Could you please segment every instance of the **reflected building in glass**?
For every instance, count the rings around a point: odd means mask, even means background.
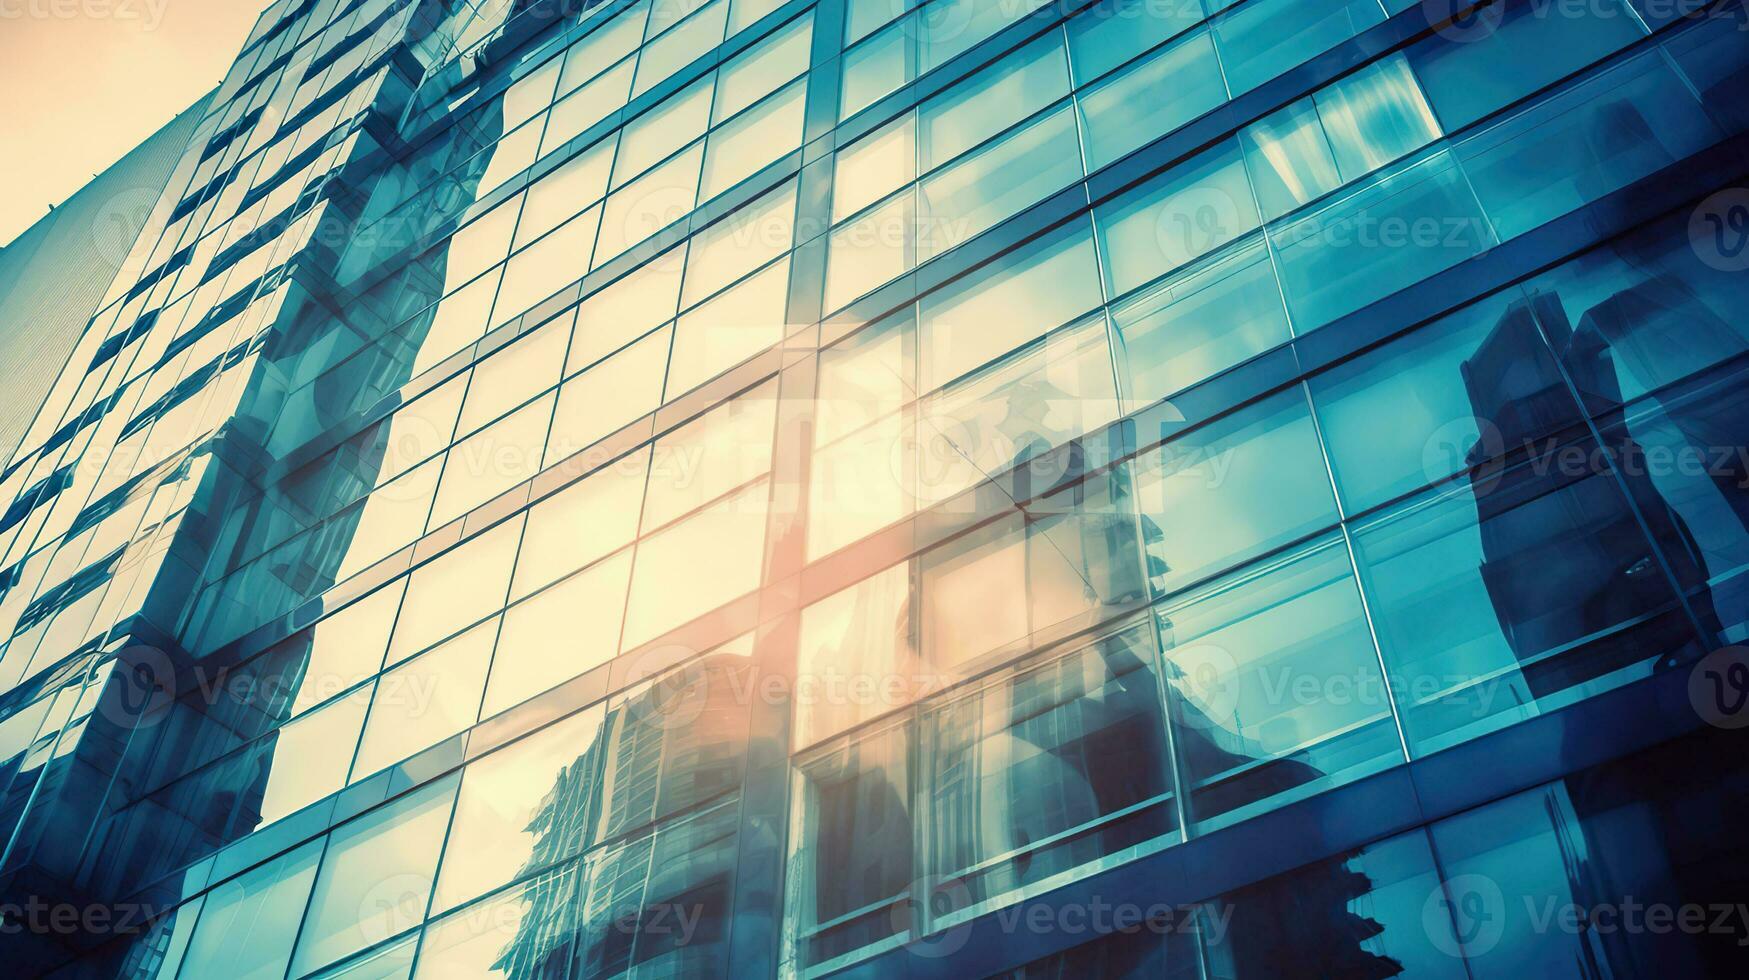
[[[1412,4],[1398,0],[278,0],[205,106],[138,239],[0,477],[0,947],[23,976],[110,978],[1084,977],[1277,978],[1739,976],[1749,865],[1730,820],[1749,790],[1739,731],[1749,715],[1749,117],[1742,108],[1749,26],[1742,3]]]

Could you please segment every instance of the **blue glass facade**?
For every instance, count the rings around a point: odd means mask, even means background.
[[[202,118],[139,243],[0,479],[0,895],[5,947],[23,972],[67,978],[854,976],[1488,977],[1734,975],[1749,924],[1749,865],[1727,823],[1749,775],[1738,761],[1749,692],[1749,320],[1749,117],[1742,109],[1749,27],[1742,3],[1305,0],[431,0],[279,0],[262,19]]]

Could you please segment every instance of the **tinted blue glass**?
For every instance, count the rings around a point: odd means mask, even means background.
[[[1387,669],[1400,696],[1398,708],[1411,750],[1422,755],[1629,681],[1676,662],[1699,647],[1657,555],[1593,444],[1579,442],[1509,468],[1496,464],[1478,468],[1469,480],[1412,500],[1355,531],[1354,542]]]

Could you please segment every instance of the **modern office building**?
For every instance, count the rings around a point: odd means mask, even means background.
[[[1740,976],[1749,939],[1749,854],[1735,827],[1749,795],[1749,298],[1749,19],[1740,0],[1502,0],[1475,10],[1456,0],[278,0],[208,104],[136,245],[0,477],[0,952],[12,972],[61,978],[886,977],[1454,978]]]
[[[0,249],[0,392],[0,460],[10,460],[47,393],[127,257],[164,185],[205,111],[203,97]]]

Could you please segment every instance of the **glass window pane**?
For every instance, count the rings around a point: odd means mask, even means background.
[[[625,976],[696,977],[705,980],[728,980],[728,939],[736,855],[738,808],[731,802],[665,825],[649,833],[606,847],[588,857],[589,894],[582,904],[583,936],[576,944],[581,950],[576,977],[593,979]],[[686,909],[692,924],[689,930],[676,927],[677,909]]]
[[[1099,305],[1101,299],[1097,279],[1097,263],[1088,226],[1082,221],[1049,234],[948,287],[924,297],[918,304],[923,356],[923,391],[931,390]]]
[[[1343,182],[1316,106],[1308,96],[1241,130],[1240,140],[1262,213],[1266,219],[1273,219],[1333,190]]]
[[[1200,0],[1162,3],[1149,0],[1115,0],[1089,7],[1067,23],[1068,38],[1077,84],[1083,85],[1139,55],[1149,48],[1200,22],[1204,15]]]
[[[487,669],[497,631],[497,619],[490,620],[379,677],[353,771],[353,782],[438,743],[468,728],[477,720]]]
[[[908,305],[901,311],[821,352],[814,435],[816,447],[832,441],[853,430],[892,413],[917,398],[916,329],[913,306]]]
[[[1516,114],[1463,141],[1455,152],[1500,237],[1509,239],[1673,164],[1714,143],[1721,135],[1688,87],[1658,53],[1648,52]]]
[[[583,87],[560,100],[550,112],[546,130],[541,140],[541,154],[552,152],[596,125],[626,103],[636,61],[629,58]],[[599,143],[612,148],[616,143],[617,135]]]
[[[1386,171],[1296,220],[1269,231],[1277,252],[1282,282],[1297,329],[1305,330],[1320,326],[1458,263],[1497,243],[1466,179],[1449,152],[1440,152],[1398,169]]]
[[[838,221],[861,210],[907,182],[914,176],[916,167],[915,129],[914,114],[908,113],[836,154],[833,188],[833,222]]]
[[[1324,88],[1313,96],[1336,156],[1336,162],[1344,180],[1354,180],[1429,143],[1441,136],[1437,122],[1402,54],[1392,54]]]
[[[1309,382],[1339,488],[1350,513],[1359,512],[1556,435],[1580,422],[1580,411],[1539,332],[1530,305],[1511,292],[1474,305],[1355,360],[1312,378]]]
[[[920,28],[922,72],[936,68],[1044,4],[1047,0],[1017,0],[1011,3],[990,4],[985,0],[936,0],[922,7],[918,21]]]
[[[951,676],[988,654],[1009,657],[1031,645],[1033,634],[1093,609],[1099,601],[1079,555],[1065,554],[1041,525],[1026,526],[1019,517],[992,524],[923,556],[920,583],[922,614],[920,633],[923,655],[932,668]]]
[[[917,477],[920,497],[927,505],[944,500],[990,477],[1019,467],[1015,483],[1023,500],[1057,480],[1067,459],[1047,456],[1050,450],[1114,420],[1119,415],[1104,318],[1095,317],[1064,328],[929,397],[919,406]]]
[[[396,663],[498,610],[503,606],[523,522],[520,517],[504,522],[413,571],[388,656],[388,663]]]
[[[926,172],[950,160],[1069,93],[1068,65],[1061,37],[1053,32],[980,72],[943,95],[925,102],[918,110],[921,168]]]
[[[1439,877],[1425,832],[1417,830],[1320,861],[1228,893],[1201,907],[1211,923],[1227,917],[1235,924],[1216,936],[1214,928],[1203,930],[1209,974],[1233,980],[1267,980],[1296,973],[1313,961],[1332,976],[1355,977],[1387,974],[1427,980],[1464,980],[1471,976],[1459,951],[1463,946],[1444,911]],[[1314,932],[1304,934],[1284,925],[1278,910],[1293,909],[1320,923]]]
[[[915,21],[909,19],[889,27],[873,39],[844,55],[840,119],[846,119],[872,104],[910,79],[915,68],[915,56],[911,33],[907,28]]]
[[[421,465],[373,492],[355,512],[357,520],[336,573],[336,580],[343,580],[379,561],[418,538],[426,527],[444,462],[441,456]]]
[[[332,832],[298,941],[291,975],[301,975],[419,924],[424,918],[457,780],[450,777],[408,795],[347,824]]]
[[[795,697],[795,747],[810,745],[908,703],[934,686],[924,672],[911,636],[909,563],[901,563],[803,609],[800,622],[798,682],[814,684],[819,692],[845,691],[848,697]]]
[[[600,199],[606,191],[616,145],[613,140],[607,140],[574,157],[547,174],[529,188],[517,234],[517,247],[524,245],[569,219],[583,207]]]
[[[481,716],[491,716],[609,661],[617,653],[628,580],[632,566],[630,550],[620,552],[506,610]]]
[[[601,745],[603,710],[598,706],[569,717],[470,764],[464,771],[433,902],[433,911],[442,912],[524,874],[554,864],[581,851],[586,842]]]
[[[593,261],[593,267],[600,267],[626,250],[685,217],[695,206],[704,151],[705,141],[701,141],[614,192],[606,201],[600,234]]]
[[[647,43],[640,56],[637,81],[632,94],[634,98],[718,46],[724,39],[727,14],[729,6],[728,0],[715,0],[693,16],[662,34],[660,38]],[[658,26],[654,16],[651,27],[652,37]]]
[[[445,448],[453,437],[468,378],[464,374],[441,385],[399,409],[391,416],[383,443],[383,458],[377,477],[378,485],[384,483]]]
[[[330,795],[345,785],[372,693],[368,686],[284,725],[269,737],[271,763],[259,807],[261,825],[266,825]]]
[[[787,255],[681,317],[676,326],[673,356],[669,370],[668,389],[675,397],[782,341],[786,331],[786,315],[790,281],[790,262]]]
[[[846,29],[844,44],[848,47],[917,4],[920,0],[847,0]]]
[[[1157,610],[1157,621],[1166,658],[1174,731],[1193,819],[1206,827],[1228,823],[1402,761],[1400,742],[1346,551],[1337,540],[1216,582]]]
[[[808,554],[814,559],[860,539],[912,512],[916,505],[915,471],[912,459],[917,441],[909,413],[895,413],[812,453],[809,487]]]
[[[571,91],[636,49],[641,43],[649,7],[648,3],[639,3],[617,15],[576,42],[566,51],[564,68],[559,87],[561,93]]]
[[[1446,131],[1452,132],[1642,37],[1636,19],[1613,0],[1603,0],[1596,6],[1587,6],[1562,17],[1548,17],[1528,8],[1506,6],[1489,12],[1486,32],[1465,31],[1451,38],[1436,33],[1408,50],[1407,55]]]
[[[465,435],[501,417],[508,411],[557,383],[571,334],[571,318],[561,317],[520,338],[475,365],[467,392],[467,400],[458,424],[458,431]]]
[[[449,282],[456,283],[468,281],[506,257],[515,228],[521,205],[521,197],[515,197],[472,221],[455,232],[447,244],[447,272]]]
[[[664,373],[668,359],[672,330],[665,328],[656,331],[612,357],[565,383],[561,388],[543,465],[549,465],[583,450],[656,409],[662,402]]]
[[[1649,543],[1610,474],[1583,475],[1595,447],[1583,443],[1503,471],[1497,469],[1415,500],[1357,531],[1355,546],[1379,639],[1395,684],[1406,693],[1398,707],[1409,746],[1417,754],[1433,751],[1625,683],[1699,647],[1667,579],[1659,572]]]
[[[803,810],[797,836],[800,845],[790,862],[800,926],[798,957],[806,964],[820,964],[907,931],[909,891],[914,878],[910,767],[911,730],[896,726],[860,734],[847,744],[801,766]]]
[[[582,277],[588,269],[601,215],[601,208],[594,206],[511,258],[505,267],[502,283],[493,315],[494,325],[506,323]]]
[[[1016,213],[1079,180],[1082,176],[1073,110],[1067,105],[921,181],[918,192],[920,216],[918,251],[924,257],[937,255],[984,231]]]
[[[528,512],[528,529],[519,555],[511,596],[515,600],[630,543],[636,536],[649,456],[646,448],[614,462],[535,505]]]
[[[710,227],[695,234],[690,243],[681,306],[690,306],[714,294],[735,280],[789,250],[793,243],[795,229],[797,182],[792,180]]]
[[[321,857],[322,840],[308,843],[214,889],[206,898],[183,963],[184,975],[192,977],[225,977],[240,980],[278,980],[284,976],[296,934],[291,925],[301,917]]]
[[[540,470],[554,397],[549,393],[496,423],[457,443],[448,455],[432,514],[432,526],[440,527],[537,474]]]
[[[1237,6],[1231,13],[1215,18],[1213,25],[1229,87],[1235,96],[1251,89],[1385,20],[1385,14],[1377,0],[1259,0]]]
[[[609,840],[739,789],[748,739],[750,699],[736,695],[754,682],[750,635],[705,654],[616,697],[608,713],[603,744],[637,747],[605,754],[601,780],[603,791],[596,840]]]
[[[767,481],[763,481],[644,540],[638,547],[637,565],[625,625],[624,649],[629,650],[759,587],[763,567],[766,514],[771,491]]]
[[[1229,242],[1260,226],[1260,220],[1237,144],[1229,141],[1188,161],[1128,193],[1095,209],[1111,294],[1120,295]]]
[[[719,128],[710,136],[701,184],[700,201],[707,201],[728,190],[799,147],[803,134],[806,82],[798,81],[754,108]]]
[[[617,159],[614,164],[614,187],[621,186],[705,133],[709,125],[715,78],[713,73],[702,78],[667,99],[626,126],[621,135]]]
[[[422,334],[414,333],[419,348],[409,375],[416,376],[476,341],[485,333],[501,275],[501,268],[482,276],[445,297],[430,312],[430,318]]]
[[[651,473],[643,508],[642,526],[646,534],[730,491],[766,474],[770,470],[777,410],[777,385],[774,380],[745,393],[658,439],[653,448]]]
[[[828,243],[828,266],[825,307],[833,312],[909,270],[916,258],[912,240],[915,225],[913,192],[907,189],[863,217],[832,232]]]
[[[1226,101],[1226,93],[1212,41],[1207,31],[1198,31],[1168,46],[1081,95],[1079,100],[1087,145],[1088,170],[1101,168],[1160,136],[1165,135]],[[1191,3],[1174,3],[1165,6],[1189,10]],[[1172,92],[1170,99],[1158,97],[1163,90]]]
[[[672,28],[691,14],[710,4],[714,0],[651,0],[651,14],[645,36],[646,41],[653,40]]]
[[[310,980],[407,980],[412,970],[414,957],[420,936],[414,934],[386,946],[374,949],[341,965],[311,975]]]
[[[304,655],[305,666],[290,710],[296,714],[349,688],[375,674],[382,664],[384,651],[398,611],[406,580],[402,578],[325,618],[304,634],[307,651]]]
[[[503,129],[509,131],[532,117],[550,104],[563,63],[560,59],[550,59],[511,85],[503,96]]]
[[[575,923],[579,870],[575,864],[540,876],[511,890],[426,927],[414,980],[511,980],[565,976],[576,947]]]
[[[566,360],[565,374],[570,375],[616,352],[672,318],[678,305],[685,246],[679,246],[592,294],[579,305],[576,335]]]
[[[1148,845],[1161,846],[1177,827],[1152,639],[1143,625],[1044,664],[1030,666],[985,685],[975,693],[927,708],[922,717],[930,837],[931,879],[954,883],[929,898],[930,927],[964,920],[982,904],[1011,899],[1059,882],[1074,868],[1090,874]]]
[[[1316,431],[1303,393],[1297,387],[1268,398],[1174,440],[1137,460],[1136,485],[1146,533],[1156,542],[1163,565],[1155,570],[1154,588],[1161,593],[1172,592],[1244,559],[1335,524],[1338,513]]]
[[[731,37],[783,6],[783,0],[733,0],[728,28],[728,33]]]
[[[1291,338],[1291,333],[1274,271],[1262,239],[1258,236],[1183,269],[1114,308],[1112,315],[1121,344],[1119,361],[1127,403],[1134,409],[1197,383]]]
[[[713,123],[719,123],[753,104],[807,70],[810,56],[812,15],[806,14],[737,56],[722,67],[716,100],[712,113]]]
[[[480,155],[488,158],[485,171],[480,177],[474,192],[475,199],[479,199],[523,172],[535,161],[541,142],[544,118],[537,118],[515,130]]]

